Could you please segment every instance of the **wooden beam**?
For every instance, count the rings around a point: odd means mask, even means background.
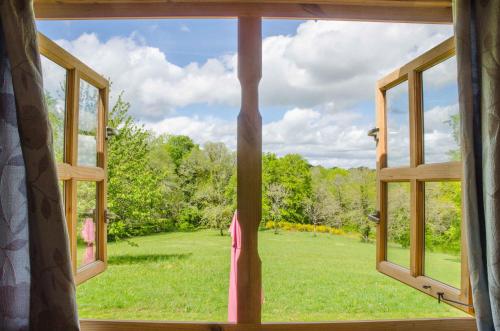
[[[258,106],[258,88],[262,73],[262,47],[261,18],[241,17],[238,22],[238,76],[241,86],[241,109],[238,116],[237,141],[237,204],[238,214],[241,230],[241,249],[237,264],[238,279],[237,286],[237,323],[260,323],[261,313],[261,263],[258,252],[258,228],[261,220],[262,198],[262,121]]]
[[[410,180],[431,181],[459,181],[462,177],[462,166],[461,162],[449,162],[447,163],[425,164],[420,165],[415,168],[408,167],[400,168],[384,168],[379,171],[379,179],[385,182],[406,181]]]
[[[106,89],[109,87],[109,83],[106,79],[61,47],[41,33],[39,31],[37,35],[38,39],[38,43],[41,54],[60,66],[70,71],[76,71],[78,74],[76,80],[82,78],[92,85],[99,89]],[[75,102],[80,102],[77,98]],[[69,75],[71,79],[73,77]],[[77,88],[79,88],[78,84]]]
[[[452,0],[194,0],[171,0],[167,1],[163,0],[35,0],[34,3],[41,3],[56,4],[61,3],[84,4],[94,3],[92,4],[107,3],[113,4],[120,3],[163,3],[167,2],[174,3],[239,3],[252,3],[256,4],[277,3],[319,4],[355,5],[364,6],[368,5],[375,6],[387,6],[410,7],[452,7]]]
[[[455,55],[455,37],[450,37],[450,38],[399,68],[393,71],[378,81],[377,82],[377,87],[382,90],[387,90],[397,85],[408,78],[408,76],[412,71],[421,72]]]
[[[385,98],[385,92],[376,87],[375,91],[376,113],[377,128],[379,129],[376,142],[377,146],[376,151],[376,164],[377,178],[380,177],[380,173],[382,169],[386,168],[387,164],[387,136],[386,132],[387,128],[387,116],[385,110],[386,99]],[[376,227],[376,265],[378,266],[379,263],[386,260],[387,256],[387,184],[377,179],[376,191],[377,189],[377,209],[379,212],[379,222]]]
[[[215,330],[222,331],[477,331],[475,319],[471,318],[450,318],[446,319],[418,319],[375,321],[348,321],[325,323],[284,323],[262,324],[243,324],[237,325],[233,324],[201,323],[150,322],[142,321],[114,321],[92,320],[82,320],[81,325],[82,331],[211,331]]]
[[[451,2],[447,1],[357,1],[351,2],[346,0],[338,1],[301,1],[300,3],[283,0],[279,3],[266,1],[227,2],[223,0],[216,2],[195,0],[187,1],[87,1],[61,1],[40,0],[33,2],[37,19],[133,19],[140,18],[144,19],[171,18],[234,18],[243,16],[288,19],[311,19],[388,22],[432,23],[452,24]]]

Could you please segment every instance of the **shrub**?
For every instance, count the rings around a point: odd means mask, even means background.
[[[314,224],[306,224],[286,222],[282,221],[283,222],[278,222],[278,227],[283,230],[288,231],[310,232],[314,232]],[[342,230],[334,227],[323,225],[316,225],[316,232],[321,233],[329,233],[335,235],[342,235],[346,233]],[[272,221],[268,221],[264,224],[266,229],[274,229],[276,223]]]

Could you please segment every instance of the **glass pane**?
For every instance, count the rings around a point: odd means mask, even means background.
[[[461,273],[461,182],[427,182],[425,188],[425,275],[460,289]]]
[[[409,166],[410,160],[409,153],[410,149],[409,136],[409,107],[408,82],[406,81],[386,91],[387,134],[387,167]]]
[[[61,163],[63,162],[64,154],[64,144],[66,97],[65,93],[66,87],[66,69],[60,66],[43,56],[41,56],[41,60],[43,75],[44,94],[48,110],[49,118],[52,129],[53,137],[53,145],[56,161],[56,162]]]
[[[60,180],[59,182],[58,180],[59,186],[59,188],[61,196],[61,200],[63,204],[63,211],[65,208],[65,196],[64,191],[65,193],[64,189],[65,185],[64,186],[64,181]]]
[[[96,166],[97,158],[97,137],[98,113],[99,91],[97,88],[82,80],[81,79],[80,84],[79,115],[78,142],[78,165]]]
[[[97,183],[93,182],[78,182],[77,187],[77,252],[77,269],[95,261],[97,254],[97,224]]]
[[[424,130],[424,159],[426,163],[431,163],[455,161],[460,160],[459,125],[458,96],[457,73],[457,68],[456,57],[451,58],[438,64],[422,73],[423,85]]]
[[[387,260],[404,267],[409,268],[410,266],[410,184],[406,182],[401,183],[387,183],[388,197],[387,232],[388,239],[387,248]]]

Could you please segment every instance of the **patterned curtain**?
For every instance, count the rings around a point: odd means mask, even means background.
[[[459,80],[460,109],[464,168],[464,212],[473,300],[479,331],[500,331],[500,325],[500,0],[454,0],[454,14]]]
[[[2,52],[2,85],[0,105],[0,173],[1,177],[0,240],[0,276],[0,329],[4,331],[17,330],[70,331],[79,329],[75,297],[75,288],[71,268],[68,238],[52,147],[52,136],[43,92],[40,58],[33,9],[32,0],[0,0],[0,17],[4,40],[1,49],[6,48],[7,56]]]
[[[0,163],[0,330],[28,330],[29,316],[29,303],[30,273],[29,248],[28,219],[24,159],[23,161],[18,129],[10,66],[7,58],[3,33],[0,26]]]

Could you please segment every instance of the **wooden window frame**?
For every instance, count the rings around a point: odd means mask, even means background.
[[[462,181],[462,161],[424,164],[423,107],[423,91],[422,72],[454,56],[455,52],[455,41],[452,37],[445,41],[384,77],[377,82],[376,93],[377,126],[379,129],[377,151],[377,177],[378,209],[380,213],[380,221],[377,227],[377,270],[425,293],[438,299],[439,293],[444,293],[444,298],[462,303],[458,304],[448,301],[444,301],[472,315],[474,309],[470,307],[472,300],[467,260],[466,240],[464,218],[461,222],[462,233],[461,240],[461,284],[459,289],[424,275],[425,243],[425,208],[424,203],[425,195],[424,182]],[[387,250],[388,236],[387,232],[388,202],[388,185],[392,182],[405,182],[410,183],[410,269],[405,268],[387,260]],[[409,112],[410,164],[406,167],[387,167],[387,118],[386,91],[406,81],[408,82]]]
[[[180,0],[168,2],[155,0],[34,0],[36,19],[60,20],[73,19],[131,19],[154,18],[247,18],[259,21],[263,18],[306,19],[393,22],[434,23],[452,24],[452,0],[260,0],[236,0],[232,1],[218,0]],[[281,331],[285,330],[310,331],[380,331],[384,330],[425,331],[477,331],[475,318],[410,319],[385,321],[360,321],[317,323],[260,323],[260,300],[255,300],[255,296],[260,297],[260,262],[258,255],[257,229],[251,225],[242,229],[243,251],[251,250],[238,270],[254,293],[253,297],[246,296],[245,285],[237,287],[238,310],[248,310],[246,322],[238,320],[237,324],[204,322],[200,323],[193,322],[183,323],[169,322],[101,320],[81,320],[81,326],[83,331],[111,331],[118,330],[141,331],[164,330],[205,331],[214,330],[229,331],[260,330]],[[248,187],[240,186],[252,199],[248,206],[260,212],[260,204],[255,197],[261,194],[261,190],[255,190],[253,186]],[[238,144],[245,143],[260,149],[262,141],[242,132],[238,137]],[[261,45],[252,44],[245,48],[246,55],[261,60]],[[258,94],[247,94],[241,104],[257,110]],[[238,183],[245,174],[244,166],[245,155],[238,156]],[[244,24],[239,26],[239,36],[261,33]],[[261,130],[258,112],[253,110],[249,125]],[[240,214],[240,224],[253,223],[252,217]],[[255,90],[255,81],[251,84],[242,85],[242,90]],[[258,167],[251,175],[260,177],[261,173]],[[243,121],[239,121],[237,126],[244,125]],[[242,61],[238,61],[240,70]],[[252,31],[241,32],[241,29]],[[240,50],[238,57],[243,55]]]
[[[63,162],[57,164],[58,179],[64,182],[63,198],[65,207],[65,213],[69,237],[73,273],[77,285],[105,271],[107,267],[107,227],[106,223],[107,191],[106,127],[107,123],[109,82],[58,45],[42,34],[38,32],[38,42],[41,55],[66,70],[66,85],[65,94],[66,100],[64,130],[64,153]],[[97,233],[96,260],[79,268],[77,266],[77,205],[78,201],[77,192],[77,184],[82,181],[91,182],[96,182],[97,199],[96,203],[97,215]],[[96,132],[96,167],[78,165],[78,131],[80,84],[81,79],[99,90],[97,133]]]

